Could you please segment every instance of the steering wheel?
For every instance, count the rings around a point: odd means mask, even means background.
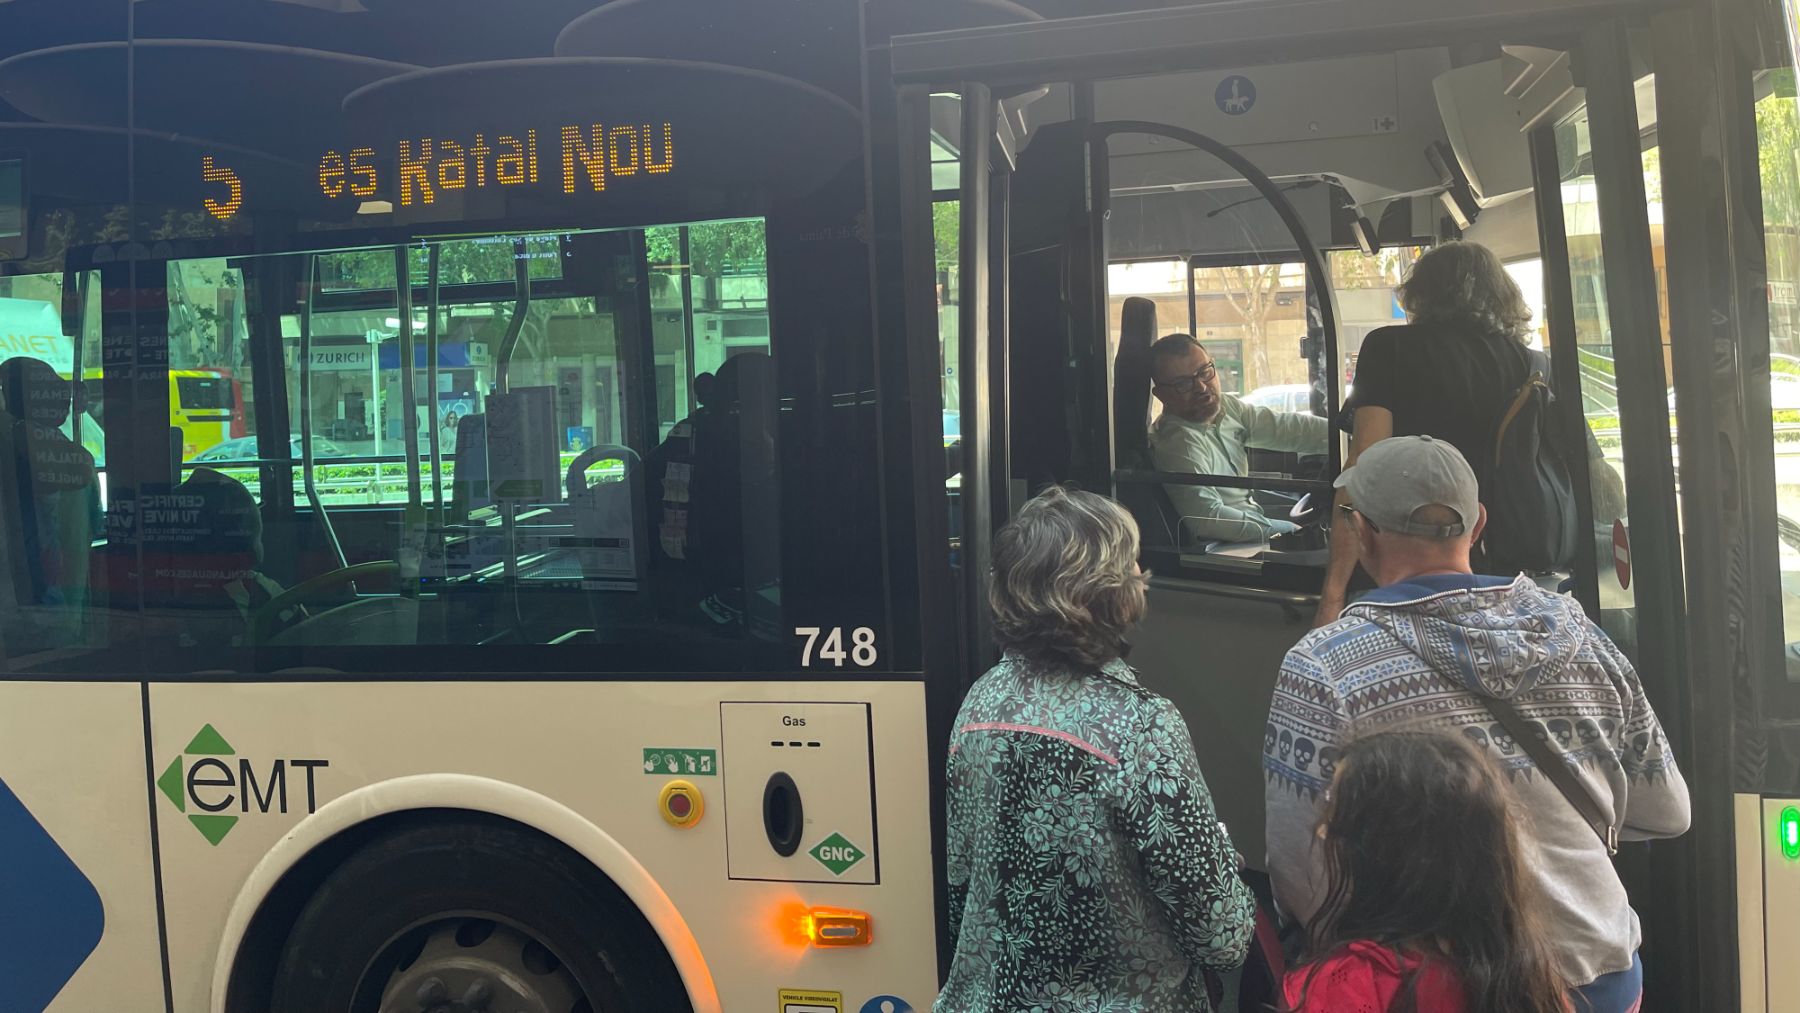
[[[358,563],[323,573],[308,579],[280,593],[254,611],[250,618],[251,642],[259,644],[266,642],[296,619],[284,618],[283,614],[318,598],[326,591],[351,584],[360,579],[398,574],[400,567],[395,560],[383,560]]]
[[[1315,493],[1309,492],[1301,496],[1289,513],[1289,519],[1295,523],[1304,526],[1320,519],[1320,510],[1329,511],[1333,503],[1329,498],[1321,505],[1315,498]]]

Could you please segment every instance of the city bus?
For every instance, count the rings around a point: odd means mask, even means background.
[[[0,283],[75,345],[86,403],[103,405],[104,513],[70,435],[11,423],[7,451],[54,446],[67,472],[0,469],[0,844],[9,884],[0,945],[8,1008],[226,1013],[407,1010],[901,1012],[931,1008],[949,953],[943,877],[943,752],[962,691],[996,659],[984,608],[993,533],[1030,494],[1054,481],[1112,492],[1139,517],[1153,596],[1131,662],[1185,713],[1223,821],[1259,876],[1263,752],[1298,748],[1263,732],[1278,661],[1308,627],[1324,565],[1315,533],[1345,446],[1255,459],[1249,477],[1161,474],[1143,452],[1151,408],[1142,352],[1158,333],[1190,331],[1232,369],[1234,390],[1307,385],[1313,414],[1337,413],[1361,336],[1396,317],[1391,288],[1422,249],[1459,236],[1494,247],[1539,306],[1538,342],[1556,362],[1558,425],[1591,427],[1600,456],[1576,463],[1587,540],[1565,586],[1638,664],[1695,795],[1687,837],[1621,851],[1658,1009],[1795,1009],[1800,877],[1800,698],[1783,619],[1800,586],[1800,509],[1785,504],[1789,419],[1770,404],[1772,362],[1797,352],[1793,10],[1776,0],[1160,5],[1148,0],[803,0],[723,6],[678,0],[260,2],[20,0],[0,6],[0,180]],[[1313,541],[1226,551],[1185,539],[1166,492],[1174,484],[1236,485],[1314,529]],[[191,450],[174,418],[183,370],[228,377],[246,421],[214,445]],[[1586,494],[1603,468],[1622,477],[1624,498]]]

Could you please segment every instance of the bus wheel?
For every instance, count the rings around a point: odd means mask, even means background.
[[[286,941],[272,990],[271,1013],[647,1013],[689,1008],[678,975],[647,922],[617,887],[568,847],[532,831],[496,819],[433,819],[382,835],[363,846],[324,881],[301,912]]]

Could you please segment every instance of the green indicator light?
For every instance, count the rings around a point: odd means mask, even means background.
[[[1800,808],[1788,805],[1780,814],[1778,824],[1782,853],[1788,860],[1800,860]]]

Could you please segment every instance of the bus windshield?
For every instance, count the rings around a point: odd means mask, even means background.
[[[423,76],[402,65],[344,64],[298,54],[341,91],[280,138],[251,123],[165,107],[164,126],[205,120],[204,140],[171,141],[180,171],[140,191],[139,244],[126,251],[93,229],[44,254],[40,274],[0,279],[0,346],[32,364],[36,398],[63,406],[30,452],[69,460],[68,474],[8,493],[58,530],[51,566],[30,565],[33,537],[16,532],[17,609],[0,632],[13,665],[89,665],[92,651],[133,668],[264,670],[304,665],[349,670],[759,671],[795,667],[797,625],[877,631],[865,668],[886,664],[881,518],[867,260],[858,218],[865,208],[855,107],[816,88],[737,70],[553,60]],[[638,94],[663,82],[681,92],[654,115],[617,100],[610,113],[573,98],[502,109],[493,94]],[[807,113],[775,128],[757,103],[782,102]],[[89,307],[76,314],[65,279],[86,277]],[[136,287],[138,299],[102,306],[99,293]],[[192,59],[234,59],[212,44]],[[123,503],[99,490],[131,488]]]

